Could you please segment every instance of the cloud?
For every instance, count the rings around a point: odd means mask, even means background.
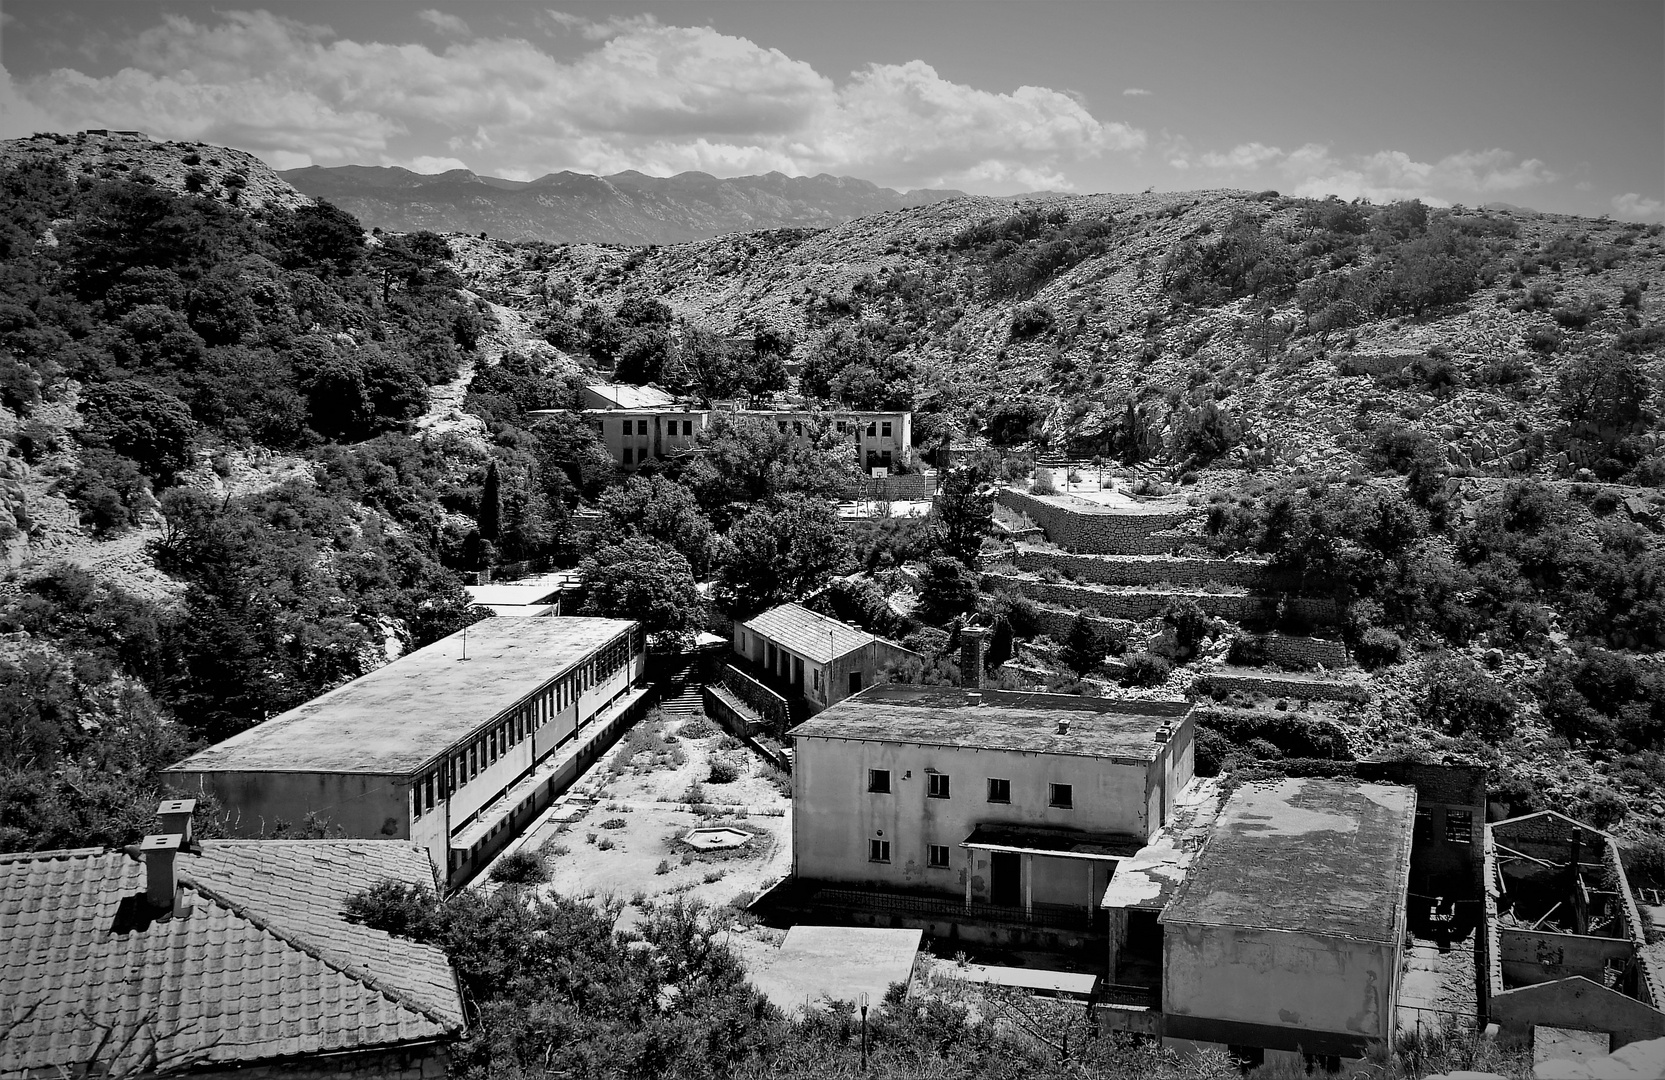
[[[661,24],[654,15],[615,16],[597,22],[572,13],[550,10],[544,13],[556,27],[563,31],[576,33],[589,40],[600,41],[622,33],[657,27]]]
[[[1253,170],[1284,157],[1284,151],[1276,147],[1269,147],[1256,142],[1235,146],[1228,154],[1208,153],[1201,156],[1201,163],[1207,167],[1216,169]]]
[[[1145,97],[1154,96],[1154,92],[1147,89],[1135,87],[1130,87],[1122,90],[1122,96],[1127,97]]]
[[[414,172],[426,174],[435,174],[453,170],[465,170],[469,167],[460,159],[453,157],[441,157],[420,155],[405,161],[397,161],[384,158],[383,165],[401,165]]]
[[[1611,203],[1617,213],[1627,217],[1651,217],[1659,215],[1665,208],[1665,202],[1655,198],[1645,197],[1633,192],[1613,196]]]
[[[468,37],[472,32],[466,22],[458,16],[430,9],[416,13],[419,19],[442,34],[455,37]]]
[[[646,171],[845,173],[901,187],[966,186],[987,192],[1070,187],[1071,167],[1106,154],[1135,152],[1146,144],[1145,132],[1124,123],[1099,120],[1071,93],[1034,85],[999,93],[946,79],[924,61],[870,65],[835,80],[781,51],[705,27],[666,26],[647,16],[592,21],[563,12],[548,12],[549,25],[586,43],[575,56],[559,58],[523,38],[455,36],[439,45],[352,40],[322,26],[262,11],[199,15],[170,15],[122,45],[122,69],[98,77],[62,67],[19,85],[12,97],[42,127],[118,126],[142,128],[160,137],[226,142],[293,164],[431,160],[437,168],[470,164],[481,172]],[[418,17],[434,29],[466,35],[467,25],[439,11],[422,11]]]
[[[1503,149],[1458,152],[1431,162],[1420,161],[1400,150],[1384,150],[1362,154],[1337,155],[1325,144],[1307,143],[1289,151],[1256,142],[1243,143],[1225,152],[1194,153],[1184,138],[1171,138],[1163,144],[1170,166],[1183,171],[1197,166],[1224,174],[1223,179],[1250,187],[1277,176],[1298,195],[1312,197],[1334,196],[1382,201],[1417,199],[1440,205],[1478,196],[1490,196],[1550,184],[1559,177],[1540,160],[1520,157]]]

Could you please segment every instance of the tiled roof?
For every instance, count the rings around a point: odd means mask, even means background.
[[[457,632],[200,751],[170,768],[173,774],[225,771],[337,772],[381,776],[408,776],[553,680],[582,663],[634,626],[631,621],[591,617],[489,618]],[[194,779],[175,776],[177,786],[195,788]]]
[[[1165,922],[1290,931],[1379,942],[1393,942],[1397,915],[1405,903],[1416,798],[1412,788],[1359,782],[1292,778],[1248,783],[1231,794],[1176,897],[1160,918]]]
[[[434,875],[425,850],[402,841],[202,841],[200,854],[180,853],[176,863],[188,910],[172,918],[153,920],[143,904],[145,866],[133,852],[95,849],[0,855],[0,1054],[0,1078],[59,1075],[60,1067],[76,1071],[97,1054],[101,1064],[130,1067],[151,1059],[147,1071],[164,1072],[205,1064],[228,1065],[303,1054],[342,1052],[437,1039],[460,1032],[465,1024],[460,997],[449,963],[438,949],[347,922],[342,910],[345,897],[386,878],[431,885]]]
[[[764,612],[744,624],[746,628],[811,662],[824,663],[862,648],[875,639],[874,635],[814,612],[796,603],[786,603]]]

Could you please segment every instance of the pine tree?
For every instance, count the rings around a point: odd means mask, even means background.
[[[1061,658],[1066,666],[1078,676],[1085,675],[1099,666],[1105,655],[1105,650],[1084,614],[1078,614],[1072,623],[1061,653]]]

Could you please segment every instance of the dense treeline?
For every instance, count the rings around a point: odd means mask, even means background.
[[[459,443],[416,442],[402,430],[425,406],[427,385],[454,377],[483,330],[480,313],[460,297],[446,242],[430,234],[367,239],[355,219],[327,205],[249,212],[207,197],[174,194],[141,176],[70,178],[54,165],[36,163],[0,171],[0,397],[20,421],[10,452],[36,462],[73,437],[77,465],[57,482],[95,534],[117,533],[148,518],[164,525],[151,553],[183,590],[166,604],[134,595],[65,563],[14,581],[0,595],[0,630],[12,634],[0,662],[0,849],[123,842],[141,833],[158,797],[157,771],[202,742],[222,738],[385,661],[389,647],[418,648],[471,618],[455,567],[465,560],[466,530],[488,462]],[[225,476],[234,452],[302,454],[311,474],[240,498],[213,498],[181,479],[206,458]],[[83,425],[68,433],[47,422],[41,404],[68,399],[77,403]]]

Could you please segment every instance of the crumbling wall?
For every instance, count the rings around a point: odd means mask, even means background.
[[[1318,667],[1334,670],[1350,666],[1350,658],[1344,643],[1334,639],[1276,634],[1252,636],[1250,648],[1258,661],[1298,670],[1311,670]]]
[[[1268,697],[1310,700],[1360,701],[1368,699],[1368,692],[1364,686],[1356,683],[1294,676],[1275,677],[1240,671],[1214,672],[1199,677],[1195,684],[1196,690],[1202,693],[1222,696],[1234,692],[1263,695]]]

